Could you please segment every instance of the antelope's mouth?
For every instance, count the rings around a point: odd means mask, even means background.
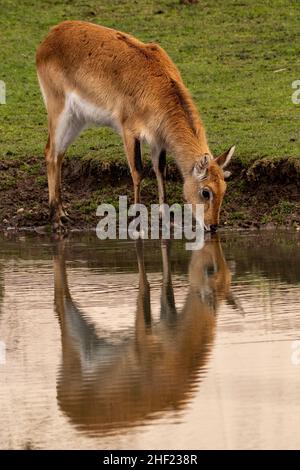
[[[216,233],[218,229],[218,224],[212,224],[210,225],[204,224],[204,228],[206,232],[212,233]]]

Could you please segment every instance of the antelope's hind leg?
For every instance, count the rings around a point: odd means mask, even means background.
[[[64,224],[69,220],[63,208],[61,190],[61,174],[63,158],[68,147],[73,142],[84,126],[82,120],[72,110],[72,105],[64,98],[62,103],[57,102],[50,107],[48,106],[49,133],[48,140],[45,150],[45,154],[47,169],[49,196],[50,217],[52,226],[54,232],[66,232]]]

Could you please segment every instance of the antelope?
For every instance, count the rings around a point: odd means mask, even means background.
[[[57,380],[57,398],[60,408],[75,426],[90,435],[103,435],[117,429],[132,427],[164,411],[172,409],[181,412],[189,400],[209,359],[214,340],[217,315],[220,304],[230,297],[231,274],[224,258],[218,239],[207,243],[201,250],[193,252],[189,265],[189,285],[183,307],[179,310],[176,306],[172,284],[172,277],[170,265],[169,246],[163,240],[161,244],[162,264],[162,282],[159,321],[153,321],[151,313],[151,294],[144,263],[143,242],[139,239],[136,246],[139,282],[137,295],[134,331],[119,334],[118,338],[111,339],[90,321],[87,316],[73,300],[68,285],[63,242],[59,243],[54,258],[54,280],[55,308],[61,330],[62,352],[62,363]]]
[[[146,142],[150,145],[152,165],[157,178],[159,203],[163,204],[166,200],[165,180],[166,176],[166,152],[171,152],[183,178],[184,199],[194,207],[200,203],[204,205],[204,222],[207,230],[215,231],[219,222],[220,208],[226,188],[225,178],[231,173],[224,171],[234,152],[234,146],[220,156],[214,158],[209,148],[204,127],[199,114],[177,68],[164,50],[156,43],[143,43],[131,35],[99,25],[80,21],[65,21],[51,29],[48,35],[37,49],[36,60],[38,79],[48,115],[48,138],[45,150],[48,180],[50,215],[54,231],[64,231],[64,225],[68,218],[63,208],[61,192],[61,170],[64,154],[69,146],[83,129],[92,125],[112,127],[121,135],[133,182],[135,203],[140,203],[140,191],[143,174],[141,143]]]

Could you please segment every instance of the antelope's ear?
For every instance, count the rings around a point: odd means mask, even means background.
[[[215,160],[219,165],[220,167],[224,169],[229,163],[233,155],[235,150],[235,146],[232,146],[231,148],[219,156],[215,158]]]
[[[212,158],[209,154],[205,154],[198,160],[197,160],[195,164],[193,169],[193,173],[194,177],[200,181],[201,180],[205,179],[207,175],[207,170],[209,165]]]

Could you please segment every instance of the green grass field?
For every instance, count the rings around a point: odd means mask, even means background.
[[[292,103],[292,83],[300,78],[300,42],[299,38],[300,4],[298,0],[201,0],[195,5],[181,5],[179,0],[110,0],[38,0],[0,0],[0,80],[5,82],[7,90],[7,104],[0,104],[0,226],[38,225],[48,221],[47,184],[43,152],[47,136],[47,118],[35,73],[35,50],[52,26],[66,19],[80,19],[101,24],[128,32],[145,41],[154,41],[163,46],[180,69],[184,80],[195,100],[205,124],[212,152],[217,154],[236,143],[236,162],[223,205],[220,219],[227,224],[245,227],[274,223],[300,226],[299,184],[300,180],[300,106]],[[77,226],[95,226],[95,211],[100,202],[118,203],[118,194],[127,194],[132,198],[132,188],[120,137],[107,129],[91,129],[84,132],[70,148],[67,155],[73,161],[65,166],[70,175],[64,179],[64,200],[69,211],[75,217]],[[145,202],[157,202],[157,189],[153,177],[143,181],[142,197]],[[182,201],[182,183],[173,179],[167,185],[168,202],[173,203]]]
[[[271,1],[247,0],[207,0],[191,6],[180,5],[178,0],[143,1],[125,0],[68,0],[63,2],[56,0],[40,0],[36,2],[28,0],[1,0],[0,23],[0,79],[7,84],[7,105],[0,105],[0,158],[27,158],[31,156],[42,156],[46,137],[46,115],[35,74],[35,49],[50,27],[66,19],[80,19],[97,23],[129,32],[144,41],[154,41],[163,46],[177,65],[198,106],[206,127],[212,151],[216,154],[233,144],[237,144],[237,156],[245,165],[256,158],[286,156],[296,157],[300,155],[299,137],[300,133],[300,105],[294,105],[291,100],[293,80],[300,79],[300,42],[299,38],[300,4],[297,0],[275,0]],[[120,138],[107,129],[86,130],[69,150],[69,156],[82,156],[100,158],[105,160],[124,159]]]

